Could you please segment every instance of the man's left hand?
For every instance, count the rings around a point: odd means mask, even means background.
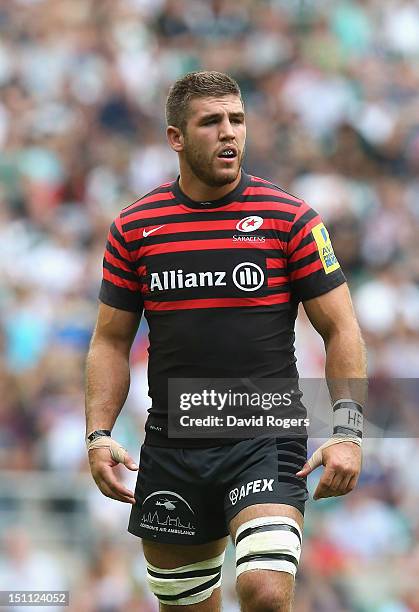
[[[329,497],[345,495],[354,489],[358,480],[360,474],[362,462],[362,451],[359,445],[349,441],[333,444],[322,450],[322,464],[325,468],[313,496],[315,500]],[[311,467],[307,461],[301,470],[295,474],[300,477],[305,477],[317,467]]]

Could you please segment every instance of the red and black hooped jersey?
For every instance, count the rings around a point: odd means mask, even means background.
[[[294,327],[298,303],[321,295],[343,283],[345,279],[335,256],[327,231],[318,214],[303,201],[289,194],[270,182],[242,172],[240,184],[225,197],[212,202],[196,202],[187,197],[180,189],[178,180],[161,186],[122,210],[111,226],[103,262],[103,279],[99,299],[107,305],[126,310],[140,312],[144,309],[150,330],[149,367],[149,392],[152,402],[149,420],[167,418],[167,386],[169,378],[209,378],[264,377],[295,378],[297,374],[294,352]]]

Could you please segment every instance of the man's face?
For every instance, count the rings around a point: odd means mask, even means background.
[[[189,107],[189,113],[184,135],[183,155],[185,160],[196,177],[209,186],[219,187],[234,182],[240,170],[245,147],[246,130],[244,112],[240,98],[234,95],[228,95],[216,98],[199,98],[191,100]]]

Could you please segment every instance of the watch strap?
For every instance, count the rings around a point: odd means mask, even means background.
[[[86,437],[86,442],[92,442],[98,438],[103,437],[109,437],[111,436],[111,432],[110,430],[100,429],[101,430],[96,430],[92,432],[88,435]]]

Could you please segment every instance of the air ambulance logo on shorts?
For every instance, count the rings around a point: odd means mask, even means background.
[[[187,501],[180,495],[174,491],[159,490],[147,496],[143,501],[142,508],[141,527],[147,529],[152,532],[192,536],[195,535],[196,528],[194,524],[195,512]]]
[[[334,253],[330,238],[328,232],[323,223],[320,223],[312,228],[312,233],[318,248],[318,250],[322,264],[326,274],[330,273],[339,268],[340,266]]]

